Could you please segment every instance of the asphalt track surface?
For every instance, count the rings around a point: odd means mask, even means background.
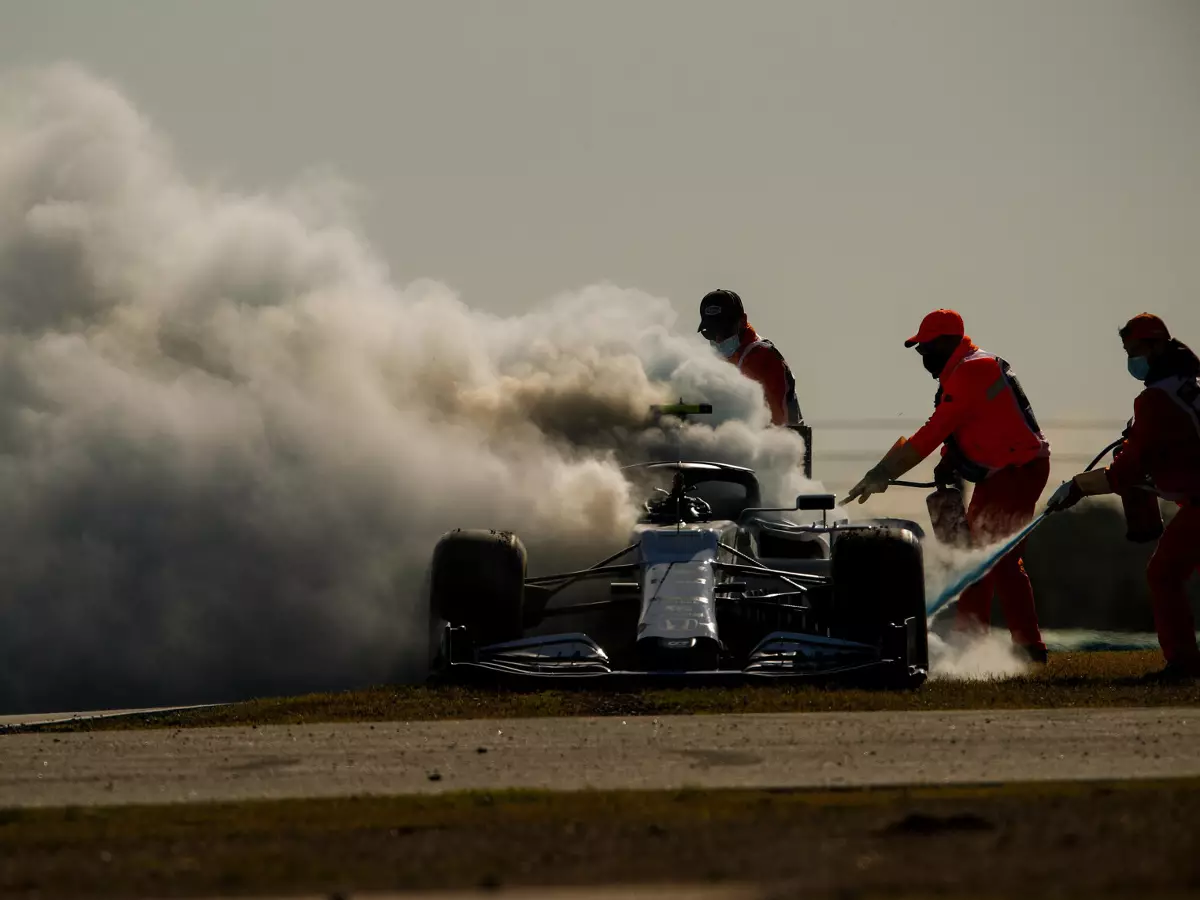
[[[499,896],[507,900],[761,900],[773,900],[774,894],[764,889],[749,885],[703,886],[675,886],[659,884],[640,886],[594,887],[571,887],[555,888],[539,887],[523,888],[505,887],[502,893],[490,888],[467,891],[446,891],[391,893],[354,893],[356,900],[480,900]],[[289,896],[285,900],[329,900],[329,894]],[[277,898],[258,897],[248,900],[277,900]]]
[[[764,788],[960,784],[1006,781],[1200,776],[1200,708],[1066,710],[830,713],[486,720],[0,735],[0,808],[430,793],[469,789],[666,789],[740,787]]]

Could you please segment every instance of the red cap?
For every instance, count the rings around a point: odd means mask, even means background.
[[[965,333],[964,323],[960,314],[952,310],[946,309],[938,309],[926,315],[922,321],[917,333],[905,341],[905,346],[910,348],[919,343],[926,343],[939,337],[948,335],[962,338]]]
[[[1158,339],[1169,340],[1170,334],[1165,324],[1158,316],[1148,313],[1141,313],[1134,317],[1119,331],[1122,338],[1141,341]]]

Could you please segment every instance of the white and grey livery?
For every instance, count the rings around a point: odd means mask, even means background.
[[[751,469],[714,462],[666,461],[637,464],[625,470],[633,481],[670,483],[655,489],[625,548],[585,570],[529,577],[526,550],[516,534],[498,531],[462,530],[447,533],[435,547],[427,581],[430,618],[430,669],[435,680],[632,681],[736,682],[751,679],[854,679],[894,688],[918,687],[928,675],[928,654],[922,543],[923,529],[908,520],[826,521],[836,502],[831,494],[800,495],[791,509],[763,509],[757,479]],[[607,587],[601,600],[559,605],[552,602],[570,587]],[[550,624],[563,617],[596,621],[593,629],[556,633]],[[820,521],[798,524],[783,513],[820,512]]]

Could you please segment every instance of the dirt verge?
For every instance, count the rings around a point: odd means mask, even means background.
[[[10,811],[0,813],[0,892],[7,896],[86,897],[325,893],[377,890],[628,883],[758,883],[780,896],[829,897],[924,894],[1011,897],[1068,896],[1149,896],[1200,889],[1200,863],[1194,837],[1200,827],[1200,780],[824,791],[587,792],[575,794],[532,792],[467,793],[422,797]]]

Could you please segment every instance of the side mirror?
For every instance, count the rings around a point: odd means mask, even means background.
[[[798,495],[794,506],[789,508],[777,507],[756,507],[743,509],[737,520],[739,524],[751,514],[764,512],[790,512],[810,510],[822,510],[822,523],[826,521],[825,512],[836,508],[836,498],[834,494],[824,493],[826,494],[804,494]]]
[[[813,510],[830,511],[836,508],[836,498],[834,494],[828,493],[823,494],[802,494],[797,496],[795,509],[807,511]]]

